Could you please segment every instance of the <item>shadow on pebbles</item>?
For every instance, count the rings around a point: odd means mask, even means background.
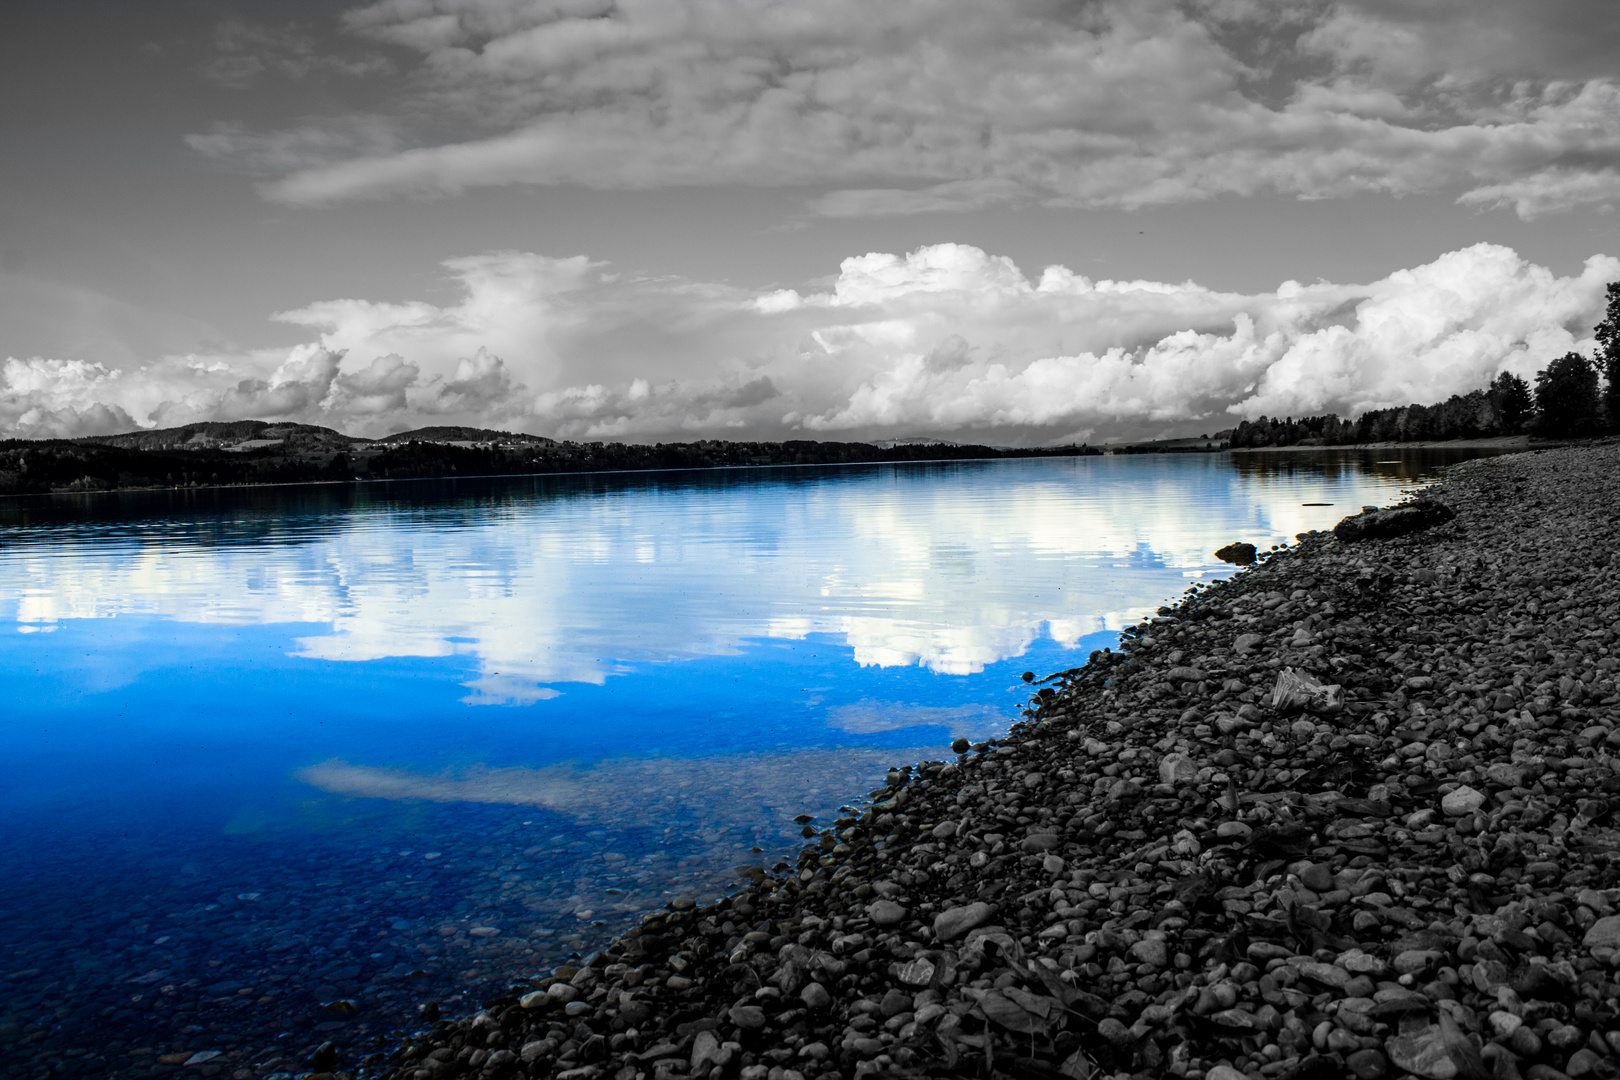
[[[1611,443],[1471,462],[1426,494],[1442,507],[1405,535],[1353,540],[1316,532],[1128,631],[1121,648],[1046,681],[1008,737],[895,771],[861,808],[820,831],[797,859],[710,906],[678,900],[575,966],[415,1037],[374,1074],[416,1080],[456,1076],[764,1080],[869,1076],[1299,1078],[1411,1076],[1545,1080],[1620,1077],[1620,733],[1615,679],[1620,566],[1609,557],[1620,512],[1620,447]]]

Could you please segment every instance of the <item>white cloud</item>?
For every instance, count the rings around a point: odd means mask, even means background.
[[[1199,573],[1229,570],[1209,553],[1237,536],[1262,545],[1335,522],[1345,506],[1386,499],[1398,481],[1351,477],[1311,482],[1310,491],[1341,507],[1305,508],[1295,479],[1243,479],[1222,460],[1186,458],[1153,470],[1154,499],[1121,498],[1122,485],[1141,483],[1139,467],[1100,457],[1029,465],[1017,482],[970,468],[922,476],[926,498],[904,474],[704,489],[698,509],[665,489],[615,485],[468,520],[413,516],[386,502],[360,508],[327,531],[249,522],[246,543],[221,542],[190,552],[164,540],[55,558],[25,544],[10,544],[0,564],[0,619],[40,632],[70,620],[133,616],[214,625],[281,626],[299,635],[288,649],[309,659],[350,664],[390,657],[454,658],[470,703],[493,706],[530,703],[635,672],[740,652],[752,642],[821,639],[846,648],[863,667],[921,666],[941,674],[966,675],[1025,652],[1042,638],[1071,646],[1084,634],[1124,628]],[[875,712],[903,718],[907,710],[854,704],[827,717],[845,731],[871,730]],[[971,725],[971,716],[923,711],[907,722]],[[167,663],[146,649],[132,663]]]
[[[813,185],[833,189],[811,199],[813,211],[838,216],[972,209],[997,202],[1129,207],[1269,192],[1315,199],[1361,192],[1453,192],[1474,203],[1512,205],[1524,216],[1614,199],[1611,175],[1620,147],[1620,85],[1611,66],[1620,26],[1599,0],[1570,0],[1530,6],[1510,1],[1395,5],[1369,0],[1311,4],[1106,0],[1078,7],[980,0],[874,5],[848,0],[648,0],[537,4],[529,0],[382,0],[347,14],[352,33],[417,55],[400,123],[418,128],[413,145],[363,146],[338,159],[307,132],[256,137],[277,146],[283,175],[265,188],[270,197],[296,204],[523,183],[643,189],[693,184]],[[235,130],[197,144],[213,153],[250,137]],[[353,120],[332,117],[342,141]],[[447,143],[441,130],[471,132]]]
[[[206,419],[295,419],[368,435],[446,421],[521,430],[568,438],[885,438],[917,435],[998,442],[1092,440],[1157,431],[1214,431],[1242,416],[1331,412],[1352,416],[1370,408],[1435,401],[1480,387],[1504,369],[1527,376],[1566,350],[1592,348],[1589,330],[1602,315],[1605,283],[1620,278],[1620,259],[1593,255],[1578,275],[1561,277],[1501,246],[1474,245],[1368,284],[1285,283],[1267,294],[1220,293],[1191,282],[1095,281],[1056,265],[1032,275],[1009,260],[966,245],[941,244],[903,254],[872,253],[845,259],[836,278],[822,289],[769,291],[617,273],[590,259],[498,251],[445,263],[462,295],[449,303],[331,299],[275,316],[318,337],[289,351],[169,358],[121,370],[70,360],[9,360],[0,387],[0,422],[17,434],[76,434]]]
[[[7,358],[0,367],[0,429],[12,438],[71,437],[133,428],[133,419],[116,401],[120,371],[78,360],[35,358],[24,359]]]

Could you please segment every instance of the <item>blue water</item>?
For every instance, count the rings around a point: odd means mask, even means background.
[[[715,896],[747,865],[769,865],[794,851],[800,813],[825,817],[878,783],[889,764],[947,755],[951,739],[1003,732],[1029,695],[1019,673],[1066,669],[1191,583],[1231,572],[1210,553],[1235,538],[1267,546],[1394,497],[1448,457],[1384,453],[1114,457],[951,464],[504,479],[0,500],[0,861],[0,1045],[34,1075],[145,1075],[165,1056],[219,1050],[201,1071],[296,1072],[310,1045],[332,1038],[351,1063],[410,1025],[425,1000],[459,1011],[602,941],[636,913],[680,895]]]

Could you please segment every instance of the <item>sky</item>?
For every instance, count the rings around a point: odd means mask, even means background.
[[[1301,415],[1430,402],[1591,346],[1607,283],[1620,277],[1620,6],[1609,0],[1144,0],[1087,2],[760,0],[395,0],[363,4],[210,0],[6,0],[0,27],[0,437],[80,436],[217,419],[296,420],[372,437],[429,424],[470,424],[574,439],[915,438],[1035,445],[1212,432],[1260,415]]]

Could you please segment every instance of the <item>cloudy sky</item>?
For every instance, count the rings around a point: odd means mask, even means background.
[[[1590,345],[1606,282],[1620,279],[1620,7],[1611,0],[1144,0],[1089,2],[758,0],[392,0],[366,4],[201,0],[6,0],[0,32],[0,435],[74,435],[209,419],[294,419],[372,435],[433,423],[470,423],[574,438],[919,437],[1038,443],[1213,431],[1246,416],[1336,412],[1435,399]]]

